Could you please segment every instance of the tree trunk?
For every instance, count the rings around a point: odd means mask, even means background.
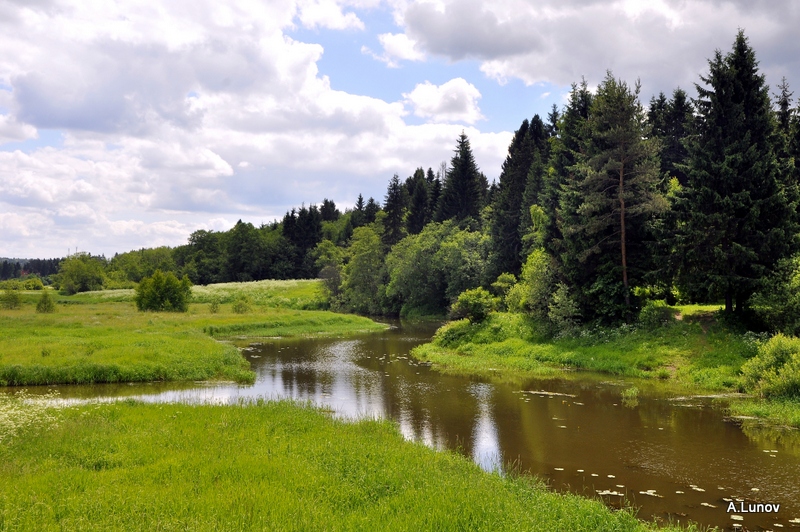
[[[626,307],[631,307],[627,270],[626,239],[625,211],[624,190],[624,163],[622,163],[619,172],[619,191],[620,213],[621,245],[621,254],[623,279],[623,283],[625,290],[625,299]]]

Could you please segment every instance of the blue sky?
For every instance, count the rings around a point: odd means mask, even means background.
[[[274,220],[294,206],[332,199],[342,208],[351,206],[359,193],[382,200],[391,175],[409,176],[417,166],[434,167],[450,159],[459,132],[468,134],[478,165],[491,180],[498,177],[510,138],[522,120],[563,105],[569,86],[583,77],[594,87],[609,71],[632,84],[641,78],[644,104],[656,93],[682,87],[691,94],[715,49],[728,50],[739,27],[744,29],[773,88],[785,76],[792,87],[800,83],[800,42],[794,34],[800,20],[800,6],[789,0],[756,3],[740,0],[505,0],[488,3],[471,0],[229,0],[117,1],[55,0],[0,0],[0,139],[0,257],[58,257],[75,248],[108,255],[142,247],[183,244],[195,229],[228,230],[239,218],[257,224]]]

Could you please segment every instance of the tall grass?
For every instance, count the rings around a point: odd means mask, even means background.
[[[20,433],[0,448],[0,530],[85,530],[511,530],[628,531],[649,529],[628,511],[612,512],[599,501],[549,492],[538,480],[485,473],[466,458],[450,452],[440,452],[403,440],[395,426],[386,421],[342,422],[316,410],[285,402],[257,402],[237,407],[139,404],[130,402],[72,407],[58,413],[58,422],[46,431]]]

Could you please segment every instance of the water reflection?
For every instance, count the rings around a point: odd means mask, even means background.
[[[438,448],[457,449],[488,471],[502,471],[509,463],[546,479],[552,487],[601,498],[616,507],[625,501],[641,508],[639,516],[684,522],[691,520],[728,529],[739,523],[751,530],[793,526],[791,520],[800,518],[800,438],[797,430],[778,433],[750,423],[743,426],[728,421],[706,399],[689,402],[672,401],[642,390],[637,405],[623,406],[622,391],[632,384],[583,376],[527,382],[522,387],[443,375],[408,357],[411,348],[429,339],[435,326],[391,330],[382,334],[343,339],[280,339],[247,347],[244,353],[258,375],[255,385],[117,385],[86,387],[58,387],[63,397],[131,396],[150,401],[192,401],[228,403],[247,397],[286,398],[312,402],[350,418],[383,417],[394,419],[404,437]],[[735,522],[727,512],[727,502],[735,500],[782,504],[778,515],[750,514]]]

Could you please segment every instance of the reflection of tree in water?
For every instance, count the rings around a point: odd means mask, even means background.
[[[765,449],[777,449],[779,446],[783,452],[790,452],[794,454],[800,454],[800,430],[787,427],[774,427],[755,420],[744,420],[741,424],[741,428],[744,434],[754,443]]]

